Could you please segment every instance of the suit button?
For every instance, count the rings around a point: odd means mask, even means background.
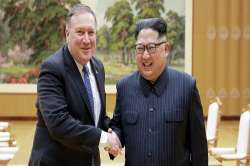
[[[148,157],[151,157],[152,155],[152,153],[150,151],[148,154]]]
[[[152,112],[154,111],[154,108],[149,108],[149,111]]]
[[[150,132],[148,133],[152,133],[152,129],[150,127],[148,131]]]

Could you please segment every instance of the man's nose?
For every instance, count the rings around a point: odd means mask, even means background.
[[[150,55],[147,49],[145,47],[145,49],[142,55],[143,58],[146,59],[150,57]]]
[[[84,33],[84,35],[82,37],[82,42],[85,43],[89,43],[90,42],[90,38],[88,34],[89,33]]]

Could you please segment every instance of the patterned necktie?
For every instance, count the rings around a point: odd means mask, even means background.
[[[84,78],[83,79],[84,85],[86,89],[88,96],[89,101],[91,106],[91,110],[94,116],[94,104],[93,95],[90,82],[89,73],[90,75],[88,67],[85,65],[83,67]]]

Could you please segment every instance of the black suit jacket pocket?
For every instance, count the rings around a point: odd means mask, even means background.
[[[138,118],[138,113],[136,112],[127,112],[124,114],[124,118],[127,125],[128,124],[133,125],[137,123],[139,116]]]
[[[167,141],[166,142],[167,145],[172,144],[176,144],[170,141],[172,140],[176,140],[180,138],[184,139],[185,141],[185,133],[186,127],[184,110],[175,109],[171,109],[171,111],[165,112],[164,119],[164,124],[166,124],[162,126],[164,126],[163,131],[164,134],[163,134]]]
[[[165,112],[164,118],[165,116],[165,122],[168,123],[175,123],[182,122],[184,119],[184,111],[181,109],[177,109],[173,110]]]

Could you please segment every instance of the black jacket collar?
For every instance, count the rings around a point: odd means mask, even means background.
[[[141,74],[139,77],[139,83],[141,87],[143,93],[145,97],[148,97],[151,92],[152,92],[159,97],[164,91],[168,82],[168,69],[166,66],[165,68],[158,79],[156,80],[154,84],[153,84],[149,81],[143,78]]]

